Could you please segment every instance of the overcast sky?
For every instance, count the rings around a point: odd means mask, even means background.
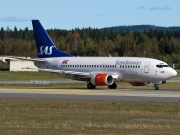
[[[62,29],[66,29],[85,28],[89,27],[94,28],[99,28],[115,26],[134,25],[139,25],[144,24],[169,27],[170,26],[180,26],[180,0],[1,0],[0,17],[0,27],[14,29],[15,25],[19,29],[23,29],[27,27],[32,30],[31,20],[36,19],[40,20],[45,29],[55,28]]]

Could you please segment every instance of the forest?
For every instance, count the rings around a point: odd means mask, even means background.
[[[77,28],[70,30],[51,29],[47,31],[53,41],[57,47],[59,49],[75,56],[118,56],[123,57],[127,56],[138,57],[146,57],[159,59],[164,61],[171,65],[174,63],[176,64],[176,68],[180,68],[180,31],[176,29],[170,29],[166,30],[162,29],[157,29],[140,30],[133,29],[135,30],[119,30],[108,28],[100,29],[90,28],[85,28],[81,29]],[[37,53],[35,43],[33,30],[29,30],[27,26],[23,31],[22,29],[18,30],[15,26],[13,30],[8,28],[5,29],[1,27],[0,32],[0,55],[3,56],[9,55],[14,56],[20,56],[37,57]]]

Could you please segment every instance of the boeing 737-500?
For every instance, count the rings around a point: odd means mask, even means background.
[[[36,70],[56,73],[59,75],[67,77],[76,80],[83,81],[87,81],[87,89],[94,89],[98,86],[102,86],[107,85],[109,89],[116,89],[117,87],[116,82],[128,82],[134,86],[144,86],[154,84],[153,90],[158,90],[160,84],[164,84],[169,79],[177,75],[177,72],[166,63],[160,60],[150,58],[132,57],[76,57],[62,51],[58,50],[39,21],[40,20],[32,20],[32,21],[38,56],[38,58],[34,59],[29,59],[39,68],[34,70]],[[18,58],[21,59],[23,58]]]

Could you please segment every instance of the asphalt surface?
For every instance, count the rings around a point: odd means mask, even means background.
[[[87,99],[91,99],[96,100],[100,99],[107,100],[119,100],[148,101],[167,101],[180,102],[180,91],[176,91],[170,90],[169,91],[165,90],[157,90],[159,91],[151,90],[117,90],[119,89],[114,90],[94,89],[96,90],[80,89],[43,89],[37,88],[33,89],[29,88],[1,87],[0,88],[0,97],[25,97],[46,98],[66,98]],[[81,83],[83,82],[72,80],[16,80],[12,80],[8,81],[0,81],[0,83],[14,84],[18,83],[25,84],[39,84],[60,83]],[[173,78],[166,82],[180,82],[180,78]]]
[[[48,84],[53,83],[51,84],[56,83],[87,83],[85,82],[79,81],[68,79],[64,79],[66,80],[6,80],[8,81],[4,80],[0,80],[0,84]],[[180,78],[173,78],[167,81],[168,82],[180,82]]]
[[[83,99],[103,100],[116,100],[143,101],[160,101],[164,102],[167,101],[176,102],[180,102],[180,91],[175,91],[157,90],[159,91],[151,90],[109,90],[97,89],[93,90],[83,89],[41,89],[35,88],[37,89],[19,88],[0,88],[0,97],[23,97],[42,98],[64,98]]]

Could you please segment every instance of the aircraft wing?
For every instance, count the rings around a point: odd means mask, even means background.
[[[40,58],[36,59],[31,59],[19,57],[9,56],[7,57],[11,58],[16,59],[29,61],[38,62],[45,62],[45,60],[43,59],[38,59]]]
[[[72,71],[58,70],[54,69],[50,69],[36,68],[30,68],[28,67],[23,69],[30,69],[35,70],[48,72],[55,73],[67,74],[74,75],[80,75],[89,76],[90,78],[91,74],[87,72],[82,72]]]
[[[105,72],[84,72],[70,71],[62,70],[50,69],[36,68],[32,68],[28,67],[24,69],[29,69],[41,71],[49,72],[53,73],[57,73],[61,75],[71,75],[79,77],[77,76],[81,77],[80,76],[82,77],[91,78],[93,74],[100,74]],[[116,79],[118,78],[118,75],[116,73],[108,72],[107,73],[108,75],[112,75],[113,78]]]

